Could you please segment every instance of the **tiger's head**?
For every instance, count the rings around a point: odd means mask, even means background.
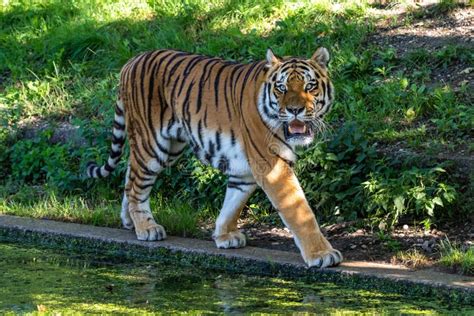
[[[298,145],[302,146],[310,144],[314,138],[315,132],[322,131],[325,125],[323,119],[330,109],[334,96],[334,89],[327,72],[327,65],[330,57],[327,49],[322,47],[316,50],[310,59],[306,59],[290,57],[281,58],[274,55],[270,48],[266,55],[268,71],[264,94],[264,103],[267,103],[262,110],[263,117],[271,121],[272,126],[282,128],[285,139],[292,146]]]

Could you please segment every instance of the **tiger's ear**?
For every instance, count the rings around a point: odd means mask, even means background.
[[[281,61],[278,57],[274,55],[273,51],[269,48],[268,47],[266,54],[267,63],[267,67],[271,68],[272,67],[281,63]]]
[[[314,53],[311,58],[313,60],[323,67],[326,68],[328,63],[330,59],[329,53],[327,49],[323,47],[319,47]]]

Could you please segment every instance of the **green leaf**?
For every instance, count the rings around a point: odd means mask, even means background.
[[[337,157],[334,153],[327,153],[326,155],[326,159],[332,161],[339,161]]]
[[[405,203],[405,198],[402,196],[398,196],[394,199],[394,203],[398,213],[401,213],[405,208],[404,201]]]
[[[433,198],[432,202],[435,204],[443,207],[444,205],[440,197],[436,197],[434,198]]]

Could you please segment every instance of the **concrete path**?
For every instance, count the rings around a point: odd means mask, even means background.
[[[92,226],[4,215],[0,214],[0,240],[26,242],[64,246],[75,247],[82,251],[86,248],[102,252],[128,253],[130,257],[142,255],[151,258],[164,259],[168,256],[193,265],[199,264],[205,267],[220,268],[237,272],[296,277],[306,277],[318,281],[347,281],[355,278],[358,282],[366,282],[370,288],[371,280],[385,288],[399,288],[403,292],[415,286],[419,288],[434,288],[469,296],[474,304],[474,278],[438,272],[431,269],[413,271],[405,267],[393,265],[358,261],[343,262],[339,267],[321,270],[307,269],[299,255],[295,253],[251,247],[239,249],[216,249],[213,242],[201,240],[175,237],[169,237],[166,241],[154,242],[145,242],[136,240],[134,233],[126,230]]]

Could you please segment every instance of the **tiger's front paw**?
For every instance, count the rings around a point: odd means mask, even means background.
[[[221,235],[214,238],[217,248],[241,248],[246,246],[246,238],[244,234],[239,231],[234,231],[226,234]]]
[[[339,250],[333,249],[324,251],[318,252],[312,255],[305,259],[306,264],[310,267],[323,268],[335,266],[339,265],[343,260],[342,254]]]
[[[162,225],[155,224],[148,226],[149,227],[138,229],[140,228],[136,227],[136,232],[137,238],[138,240],[147,241],[157,241],[165,239],[167,236],[165,230]]]

